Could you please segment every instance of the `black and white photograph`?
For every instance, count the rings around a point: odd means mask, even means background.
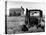
[[[15,34],[28,33],[36,33],[45,32],[45,14],[44,3],[34,2],[27,2],[21,1],[23,2],[19,1],[5,1],[5,34]]]

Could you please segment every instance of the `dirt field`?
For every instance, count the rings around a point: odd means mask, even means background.
[[[22,32],[21,31],[21,30],[23,26],[21,25],[25,24],[25,17],[7,17],[7,33],[10,34],[20,33],[24,33]],[[29,28],[29,29],[28,33],[32,31],[36,31],[34,32],[39,31],[43,32],[42,31],[44,30],[39,27],[38,30],[36,26],[30,28]],[[45,25],[45,23],[41,21],[42,23],[40,24]],[[44,19],[43,17],[42,19]]]
[[[14,30],[16,29],[16,30],[21,28],[21,25],[25,23],[25,17],[7,17],[7,33],[13,33]]]

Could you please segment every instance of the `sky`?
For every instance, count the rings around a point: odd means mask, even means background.
[[[7,15],[9,15],[9,9],[12,8],[21,8],[21,6],[25,9],[24,13],[26,13],[26,8],[31,9],[39,9],[43,11],[43,14],[45,14],[45,4],[44,3],[36,2],[24,2],[16,1],[18,2],[14,1],[7,1]]]

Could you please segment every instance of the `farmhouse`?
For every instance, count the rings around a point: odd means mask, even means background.
[[[24,9],[21,5],[21,8],[13,8],[9,9],[9,16],[23,16],[24,14]]]

